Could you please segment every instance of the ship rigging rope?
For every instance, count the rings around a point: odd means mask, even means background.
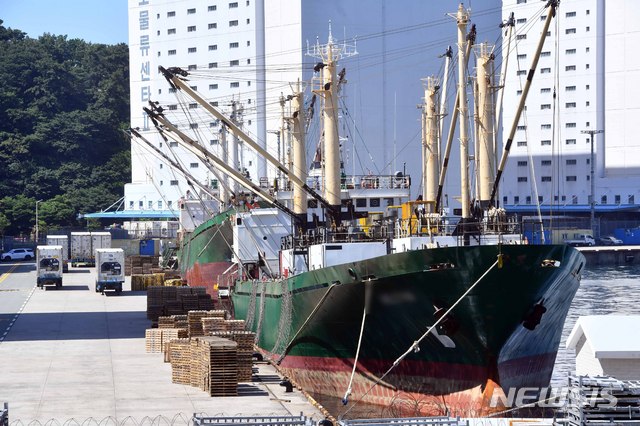
[[[381,383],[388,374],[394,369],[412,352],[419,350],[419,345],[449,314],[495,267],[502,264],[502,253],[499,253],[495,262],[475,281],[441,317],[417,340],[401,355],[393,363],[385,373],[377,379],[357,401],[343,413],[341,417],[343,417],[351,411],[363,398],[369,394],[374,387]]]
[[[360,331],[356,353],[355,358],[353,364],[352,371],[348,386],[343,398],[343,403],[347,401],[352,392],[352,385],[356,370],[359,357],[367,313],[368,313],[370,309],[371,290],[372,282],[370,278],[369,280],[365,282],[365,298],[363,314]]]

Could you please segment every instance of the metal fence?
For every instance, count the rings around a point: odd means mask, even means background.
[[[458,418],[446,417],[421,417],[399,418],[360,419],[342,420],[338,423],[342,426],[469,426],[469,422]]]
[[[3,406],[4,407],[0,409],[0,426],[7,426],[9,425],[8,404],[6,401]]]
[[[241,426],[245,425],[250,426],[313,426],[313,420],[305,416],[302,413],[298,416],[281,415],[253,416],[225,417],[218,416],[214,417],[206,417],[196,414],[193,417],[193,426],[206,426],[210,425],[217,426]]]

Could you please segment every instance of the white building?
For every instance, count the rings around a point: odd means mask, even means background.
[[[611,211],[615,206],[640,204],[640,140],[635,133],[636,120],[640,111],[640,93],[638,82],[640,75],[640,58],[634,50],[640,41],[640,3],[631,0],[563,0],[551,25],[526,103],[526,110],[520,120],[511,149],[511,153],[500,189],[500,203],[513,211],[532,211],[537,199],[543,208],[553,204],[567,211],[589,211],[591,188],[591,139],[582,131],[603,130],[601,134],[594,134],[595,197],[596,211]],[[506,142],[546,16],[545,2],[534,0],[504,0],[502,12],[504,20],[514,11],[516,20],[517,47],[513,47],[505,85],[504,112],[502,139]]]
[[[174,155],[200,181],[210,185],[216,176],[174,142],[162,141],[141,109],[150,100],[159,102],[168,118],[182,130],[202,141],[214,152],[220,153],[219,124],[191,100],[179,103],[157,66],[180,67],[189,71],[190,85],[229,115],[235,103],[244,129],[275,156],[278,152],[277,131],[281,129],[279,96],[292,94],[290,82],[310,83],[316,59],[306,55],[307,43],[326,42],[330,21],[335,40],[351,42],[356,38],[359,55],[343,59],[339,65],[346,68],[348,83],[343,90],[344,125],[341,129],[343,157],[348,174],[389,173],[405,169],[414,175],[413,183],[420,181],[420,119],[418,106],[424,93],[421,79],[441,69],[443,60],[437,58],[456,38],[456,23],[443,12],[455,12],[457,4],[435,4],[418,0],[403,1],[401,8],[392,0],[368,1],[366,7],[358,0],[303,1],[299,0],[191,0],[179,2],[166,0],[129,0],[129,24],[131,80],[131,125],[143,130],[143,135],[170,156]],[[125,186],[125,210],[162,210],[175,208],[178,200],[188,192],[200,191],[189,187],[185,179],[139,144],[132,143],[132,183]],[[254,183],[266,175],[271,183],[276,172],[249,149],[243,149],[236,168],[246,169]],[[494,6],[478,15],[479,40],[495,40],[500,16]],[[310,160],[322,132],[316,125],[310,127],[307,139],[307,153]],[[452,201],[459,192],[457,172],[452,170],[448,179]],[[187,122],[185,112],[198,127],[194,128]],[[281,140],[280,155],[284,156],[285,143]],[[311,96],[307,87],[307,103]]]
[[[576,375],[612,376],[619,380],[640,380],[640,340],[635,338],[640,322],[640,316],[596,315],[580,317],[577,321],[567,340],[566,347],[576,351]]]

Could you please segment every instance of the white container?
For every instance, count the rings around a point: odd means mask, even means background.
[[[107,249],[111,248],[111,234],[108,232],[91,232],[92,252],[92,256],[95,260],[96,254],[96,249]]]
[[[122,291],[122,285],[125,281],[124,268],[124,251],[119,248],[115,249],[107,248],[100,248],[96,250],[96,281],[95,292],[104,292],[105,289],[112,289],[119,293]]]
[[[63,254],[62,253],[63,268],[63,272],[68,272],[69,248],[69,239],[67,235],[46,235],[46,243],[48,246],[57,245],[62,246]]]
[[[71,259],[72,267],[80,263],[89,263],[93,264],[94,259],[92,251],[92,238],[90,232],[71,232]]]
[[[58,287],[62,287],[62,277],[63,251],[63,247],[59,245],[49,245],[45,246],[37,246],[36,253],[37,277],[37,286],[41,288],[45,285],[52,284]]]

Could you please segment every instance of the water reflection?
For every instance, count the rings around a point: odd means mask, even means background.
[[[556,360],[556,363],[552,378],[552,386],[562,386],[567,384],[567,376],[575,372],[575,352],[565,348],[566,340],[579,316],[618,314],[625,315],[640,314],[640,309],[636,302],[640,297],[640,265],[628,266],[587,268],[584,272],[581,285],[573,301],[564,326],[562,339]]]

